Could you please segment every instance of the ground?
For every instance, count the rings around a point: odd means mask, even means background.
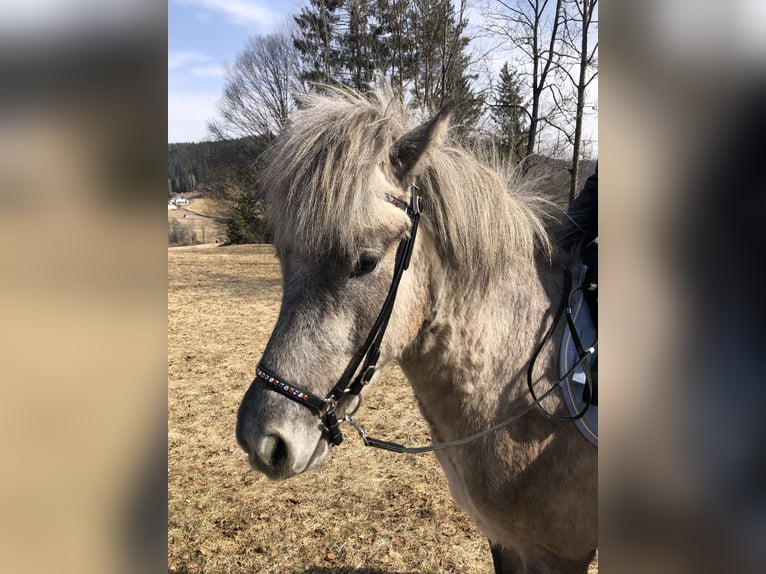
[[[196,194],[191,194],[186,197],[191,201],[188,205],[178,206],[177,210],[168,210],[168,225],[174,222],[183,228],[176,234],[182,238],[184,244],[201,243],[199,244],[220,243],[225,242],[226,236],[224,226],[221,221],[222,213],[221,207],[214,201],[208,198],[200,197]]]
[[[366,448],[349,428],[344,429],[345,441],[331,453],[322,467],[284,482],[272,482],[251,470],[234,437],[236,413],[277,316],[280,299],[280,271],[271,246],[222,246],[168,248],[168,571],[179,573],[297,573],[329,574],[438,573],[485,574],[493,571],[487,541],[449,497],[446,481],[433,455],[402,455]],[[414,445],[426,444],[429,438],[407,383],[399,371],[393,369],[371,393],[356,417],[373,436]]]

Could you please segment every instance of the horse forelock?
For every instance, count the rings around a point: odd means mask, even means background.
[[[373,177],[376,169],[390,177],[390,154],[397,140],[404,135],[411,120],[404,105],[388,90],[379,90],[366,97],[347,90],[305,97],[303,109],[297,113],[267,154],[267,166],[261,175],[268,191],[269,207],[278,251],[297,246],[303,251],[314,254],[333,253],[351,254],[363,247],[376,223],[377,210],[387,209]],[[532,264],[539,251],[549,253],[550,243],[542,217],[544,200],[531,193],[510,192],[512,183],[497,170],[460,146],[442,144],[426,151],[415,170],[415,180],[423,200],[422,224],[432,236],[441,257],[448,265],[482,283],[497,275],[506,276],[509,266],[523,262]]]
[[[269,215],[274,228],[276,248],[295,245],[313,254],[337,251],[352,253],[359,248],[373,220],[375,203],[371,181],[374,167],[385,165],[392,144],[405,128],[373,102],[355,94],[344,92],[321,96],[312,96],[304,100],[305,108],[297,113],[267,154],[267,166],[262,175],[263,184],[268,191]]]

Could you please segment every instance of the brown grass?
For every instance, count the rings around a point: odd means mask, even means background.
[[[444,477],[433,455],[405,456],[366,448],[350,429],[344,429],[346,441],[332,452],[322,467],[285,482],[273,483],[250,469],[234,438],[237,406],[247,388],[278,313],[280,298],[280,271],[271,246],[235,246],[223,248],[181,248],[168,250],[168,571],[180,573],[263,573],[363,574],[421,572],[458,572],[467,574],[493,572],[487,541],[450,498]],[[414,444],[427,443],[427,433],[407,383],[398,370],[392,370],[359,411],[358,419],[373,436]]]
[[[204,244],[211,243],[221,243],[227,238],[224,226],[219,220],[211,218],[220,218],[223,212],[220,206],[214,200],[207,198],[190,198],[190,204],[177,210],[168,210],[168,225],[173,219],[187,229],[188,238],[193,238],[196,243]]]

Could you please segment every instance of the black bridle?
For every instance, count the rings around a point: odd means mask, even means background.
[[[581,363],[585,369],[588,396],[592,395],[593,389],[587,359],[595,351],[596,341],[586,350],[580,341],[571,318],[570,297],[573,292],[571,273],[567,270],[565,274],[565,283],[561,302],[551,325],[534,352],[527,371],[527,380],[533,401],[513,416],[483,431],[455,441],[419,447],[410,447],[369,437],[348,412],[339,420],[337,414],[338,403],[346,395],[358,396],[373,376],[380,353],[380,346],[390,318],[402,276],[409,266],[417,232],[420,215],[420,202],[417,188],[413,185],[411,204],[385,193],[385,200],[406,212],[412,221],[409,235],[401,240],[397,251],[393,278],[387,295],[380,312],[364,343],[351,359],[337,383],[323,398],[285,380],[262,364],[256,366],[256,380],[261,380],[267,388],[276,391],[310,409],[320,418],[328,434],[329,441],[337,447],[343,440],[340,423],[345,421],[355,428],[366,445],[400,453],[419,454],[462,446],[494,432],[518,420],[535,408],[539,408],[549,417],[562,421],[573,421],[582,417],[591,405],[588,400],[582,411],[571,417],[564,417],[548,413],[542,406],[542,401],[564,382]],[[533,391],[532,374],[537,357],[565,314],[576,344],[579,358],[566,374],[539,396]]]
[[[380,346],[391,316],[402,275],[409,266],[417,233],[420,214],[419,198],[417,188],[413,185],[411,203],[406,202],[389,194],[385,194],[385,200],[406,212],[411,221],[410,233],[400,241],[396,256],[393,278],[387,295],[380,312],[364,343],[351,359],[340,378],[324,399],[286,380],[260,363],[256,368],[256,379],[265,383],[267,388],[278,392],[308,408],[320,417],[332,444],[339,445],[343,439],[337,414],[337,403],[346,395],[358,396],[364,387],[372,379],[380,353]]]

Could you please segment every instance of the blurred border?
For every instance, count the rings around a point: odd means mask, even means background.
[[[0,548],[4,570],[16,572],[128,572],[160,570],[166,563],[166,299],[166,224],[154,198],[166,185],[166,5],[82,1],[30,3],[39,9],[4,6],[0,18],[0,299],[3,399],[0,403],[0,441],[5,456],[0,493]],[[600,121],[602,334],[601,535],[599,566],[610,572],[766,571],[766,481],[764,476],[763,377],[758,359],[763,353],[764,244],[761,234],[766,213],[762,175],[764,112],[764,8],[757,2],[621,1],[601,7]]]
[[[764,82],[766,6],[753,2],[724,3],[680,1],[612,2],[601,9],[600,129],[602,298],[601,326],[603,386],[600,464],[600,567],[609,572],[766,572],[766,481],[762,471],[766,444],[762,412],[766,393],[759,357],[763,354],[764,239],[766,217],[763,170],[766,87]]]
[[[5,572],[161,572],[166,562],[166,225],[161,209],[167,184],[166,6],[144,1],[131,3],[82,0],[74,2],[41,1],[0,7],[0,295],[3,399],[0,403],[0,444],[4,455],[0,501],[0,548]]]

